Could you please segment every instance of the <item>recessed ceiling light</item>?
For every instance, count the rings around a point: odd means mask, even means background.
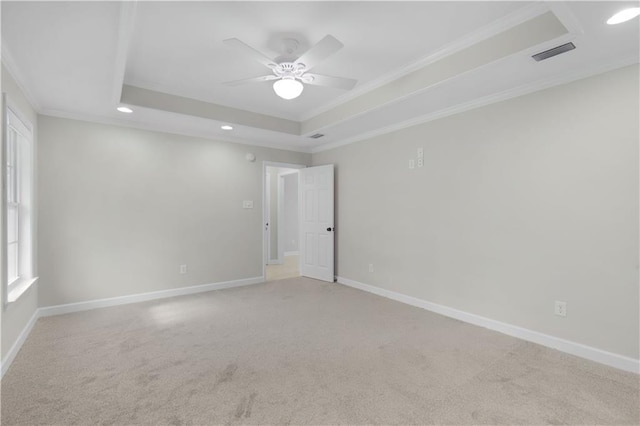
[[[615,14],[607,20],[607,24],[613,25],[625,22],[634,18],[640,15],[640,7],[635,7],[631,8],[625,9]]]
[[[232,130],[233,128],[232,126],[228,125],[225,125],[221,126],[221,129],[226,130]]]
[[[121,107],[117,107],[117,109],[119,112],[126,113],[131,113],[134,111],[130,108],[125,106],[119,106]]]

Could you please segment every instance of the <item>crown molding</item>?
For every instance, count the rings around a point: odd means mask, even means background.
[[[230,137],[226,135],[223,137],[209,133],[191,129],[187,126],[170,127],[162,124],[150,124],[137,121],[118,119],[89,114],[50,109],[44,109],[38,113],[41,115],[87,122],[131,128],[150,131],[205,139],[220,142],[239,144],[250,146],[306,153],[311,153],[311,147],[298,147],[280,143],[273,142],[251,141],[240,138]]]
[[[194,131],[186,126],[179,129],[144,123],[107,117],[49,109],[44,109],[37,111],[42,115],[139,129],[200,138],[224,142],[306,153],[317,153],[337,148],[403,129],[499,102],[567,83],[638,63],[638,58],[634,55],[615,61],[576,71],[572,71],[555,77],[523,85],[481,98],[411,119],[343,140],[314,147],[297,147],[286,144],[267,142],[248,141],[240,138],[213,136],[204,132]]]
[[[530,56],[531,54],[574,39],[575,36],[567,32],[558,36],[522,49],[522,50],[508,54],[500,58],[495,59],[480,65],[472,69],[469,69],[457,74],[453,74],[429,85],[425,85],[415,90],[386,101],[377,105],[369,105],[367,108],[324,125],[302,134],[302,136],[307,136],[316,132],[322,132],[326,129],[364,115],[380,108],[396,104],[416,95],[420,94],[460,76],[480,70],[490,66],[494,63],[518,56]],[[555,16],[552,11],[547,10],[543,13],[549,13]],[[540,16],[539,13],[536,17]]]
[[[575,36],[584,34],[584,30],[582,25],[578,19],[567,5],[565,1],[561,1],[545,0],[544,2],[547,6],[556,16],[569,32],[569,33]]]
[[[36,112],[40,112],[42,108],[41,104],[30,88],[31,87],[26,81],[25,74],[22,73],[4,39],[1,41],[1,61],[7,71],[12,77],[28,101]]]
[[[430,54],[399,69],[393,71],[381,77],[353,89],[330,102],[301,115],[300,121],[305,121],[330,110],[342,104],[366,93],[381,87],[396,80],[401,77],[478,43],[549,11],[551,10],[546,3],[537,2],[520,9],[497,20],[492,23],[472,32],[453,42],[445,45],[441,48]]]
[[[460,104],[382,128],[340,141],[322,145],[311,150],[313,154],[337,148],[410,127],[492,104],[510,99],[593,76],[627,66],[639,63],[637,55],[633,55],[606,63],[565,73],[560,75],[526,84],[491,95]]]
[[[128,52],[131,39],[133,33],[137,6],[137,1],[133,1],[123,2],[120,7],[120,14],[118,28],[116,55],[114,62],[114,70],[113,93],[112,98],[115,106],[120,103],[125,76]]]

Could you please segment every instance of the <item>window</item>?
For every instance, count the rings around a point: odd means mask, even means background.
[[[33,127],[29,122],[21,118],[21,114],[7,102],[5,98],[5,132],[3,140],[4,175],[6,180],[4,195],[4,228],[5,256],[6,274],[3,278],[7,303],[13,302],[35,282],[33,267],[33,167]]]

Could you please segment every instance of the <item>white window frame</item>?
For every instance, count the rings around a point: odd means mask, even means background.
[[[33,125],[11,102],[4,93],[3,97],[2,160],[1,165],[3,178],[6,182],[2,187],[1,199],[2,203],[2,268],[3,302],[5,306],[15,301],[31,287],[37,280],[35,268],[35,161],[35,130]],[[14,245],[17,250],[17,276],[9,277],[8,258],[8,245]],[[10,209],[14,209],[17,217],[14,241],[8,241],[9,236],[8,223],[8,213]],[[15,133],[16,137],[10,140],[10,135]],[[13,144],[13,150],[8,148]],[[8,178],[11,171],[11,179]]]

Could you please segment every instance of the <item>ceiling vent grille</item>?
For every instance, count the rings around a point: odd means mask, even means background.
[[[315,139],[316,139],[320,138],[324,136],[324,134],[318,133],[315,134],[310,136],[310,138]]]
[[[534,55],[533,54],[532,58],[537,61],[541,61],[572,50],[576,48],[572,42],[567,43],[545,51]]]

